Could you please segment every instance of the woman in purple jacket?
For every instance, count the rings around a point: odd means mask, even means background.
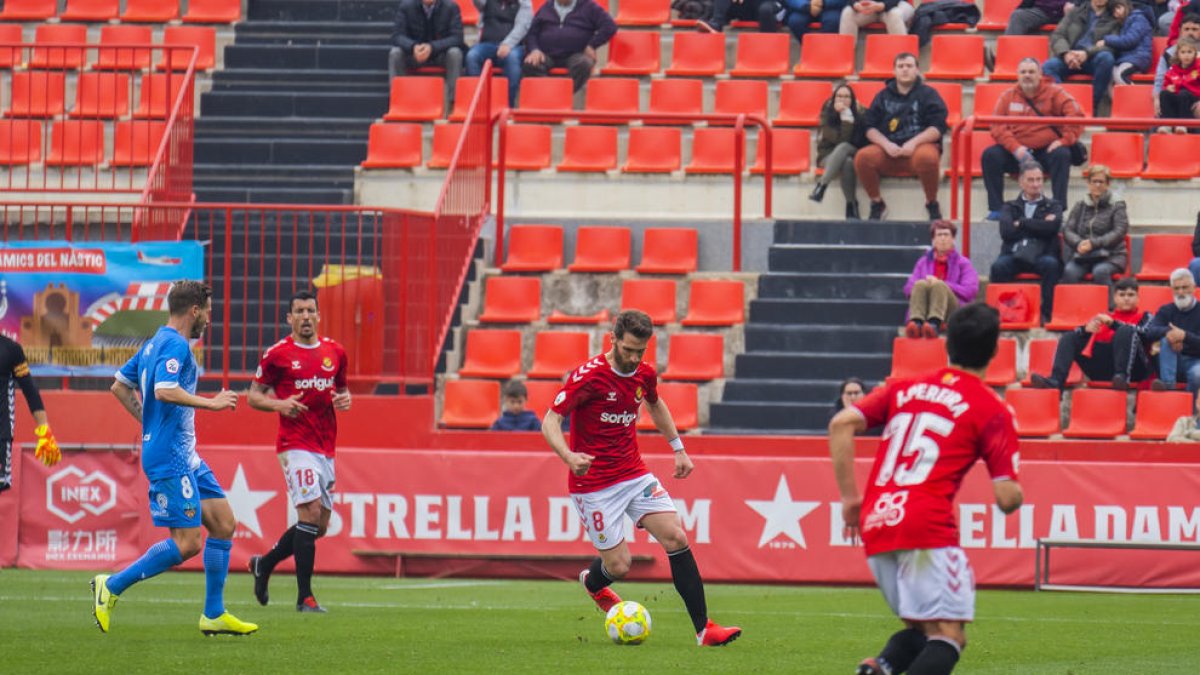
[[[938,220],[931,223],[930,230],[933,247],[919,258],[904,290],[909,299],[908,321],[905,330],[905,335],[910,338],[924,337],[933,338],[937,337],[945,321],[959,306],[972,302],[977,294],[979,285],[978,276],[970,261],[955,250],[956,224],[948,220]]]

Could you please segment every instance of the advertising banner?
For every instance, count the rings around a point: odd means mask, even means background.
[[[172,280],[203,278],[203,248],[199,242],[153,242],[134,244],[122,243],[37,241],[0,243],[0,332],[21,343],[35,376],[85,375],[108,376],[167,320],[166,295]]]

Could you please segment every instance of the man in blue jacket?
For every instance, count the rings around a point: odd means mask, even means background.
[[[523,68],[525,77],[547,76],[552,68],[566,68],[577,92],[587,83],[596,62],[596,49],[610,41],[617,29],[611,16],[593,0],[552,0],[545,3],[534,15],[532,24],[526,38],[527,53]]]
[[[394,28],[391,40],[394,45],[389,54],[389,81],[398,76],[403,76],[413,69],[435,66],[445,68],[445,108],[448,112],[453,103],[455,86],[462,69],[465,46],[461,11],[454,0],[401,0],[394,19]]]
[[[1195,397],[1200,388],[1200,304],[1195,296],[1196,285],[1190,271],[1184,267],[1173,271],[1170,276],[1170,284],[1173,294],[1173,302],[1160,307],[1146,329],[1146,339],[1149,344],[1162,339],[1162,346],[1159,356],[1159,371],[1161,380],[1152,382],[1152,389],[1159,390],[1174,388],[1180,369],[1186,374],[1187,388]]]

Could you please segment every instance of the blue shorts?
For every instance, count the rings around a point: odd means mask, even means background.
[[[148,492],[150,511],[154,525],[159,527],[180,528],[200,527],[202,523],[201,512],[201,502],[206,499],[225,498],[225,493],[206,464],[202,462],[198,470],[182,475],[168,477],[152,481]]]

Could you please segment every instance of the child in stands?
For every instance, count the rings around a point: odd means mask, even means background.
[[[541,422],[535,413],[525,409],[528,393],[527,389],[521,381],[511,380],[505,384],[502,390],[502,414],[492,425],[491,430],[510,431],[541,431]]]
[[[1171,67],[1166,73],[1160,97],[1161,116],[1165,119],[1195,119],[1193,107],[1200,98],[1200,62],[1197,62],[1197,42],[1184,36],[1177,44]],[[1175,133],[1188,133],[1188,127],[1178,126],[1174,128]],[[1159,127],[1159,133],[1171,132],[1170,126]]]

